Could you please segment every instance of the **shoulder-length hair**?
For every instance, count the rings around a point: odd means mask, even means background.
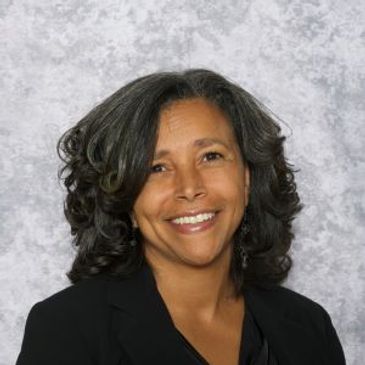
[[[285,280],[292,265],[292,261],[288,253],[293,238],[292,221],[302,207],[297,192],[292,165],[288,163],[284,155],[283,143],[285,139],[278,124],[268,109],[241,87],[212,71],[201,69],[190,69],[182,72],[164,72],[154,73],[137,79],[124,86],[92,110],[73,127],[64,133],[57,144],[57,151],[64,164],[58,173],[67,190],[64,206],[64,213],[70,225],[77,254],[67,276],[73,283],[100,273],[104,273],[126,277],[135,272],[145,260],[142,244],[130,245],[132,226],[130,215],[134,204],[149,175],[156,142],[160,111],[168,104],[178,100],[199,97],[208,100],[216,105],[225,113],[232,125],[243,159],[250,171],[250,190],[249,201],[245,214],[250,230],[238,243],[236,233],[233,242],[244,247],[248,255],[248,265],[244,269],[241,264],[241,258],[237,250],[233,251],[230,274],[238,292],[246,285],[278,284]]]

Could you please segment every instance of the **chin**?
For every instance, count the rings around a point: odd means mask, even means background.
[[[200,253],[195,252],[193,255],[192,253],[181,256],[181,261],[191,266],[196,267],[201,267],[201,268],[209,266],[213,264],[219,260],[219,259],[223,259],[223,257],[222,252],[198,252]]]

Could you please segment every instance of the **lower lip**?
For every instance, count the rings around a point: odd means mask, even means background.
[[[212,219],[198,223],[192,224],[178,224],[174,223],[171,221],[169,222],[172,227],[177,231],[184,234],[189,234],[201,232],[209,229],[215,224],[218,214],[217,212]]]

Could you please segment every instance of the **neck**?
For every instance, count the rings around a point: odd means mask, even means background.
[[[152,269],[157,285],[158,289],[170,312],[179,315],[184,315],[184,313],[188,313],[210,322],[216,318],[227,306],[236,303],[239,299],[235,294],[233,283],[229,276],[230,260],[232,252],[230,247],[223,256],[205,267],[188,265],[184,263],[171,262],[166,260],[162,261],[151,253],[146,253],[147,260]]]

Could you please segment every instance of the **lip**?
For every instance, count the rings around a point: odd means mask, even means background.
[[[172,221],[174,218],[168,221],[168,222],[173,229],[178,232],[184,234],[190,234],[197,233],[208,230],[209,229],[213,226],[214,226],[216,222],[219,215],[219,211],[215,211],[214,217],[209,220],[198,223],[188,224],[179,224],[175,223]],[[205,210],[200,212],[192,214],[189,216],[193,215],[214,212],[213,210],[209,211]],[[176,216],[179,217],[183,217],[181,216]]]
[[[206,209],[202,210],[191,210],[179,213],[167,219],[169,221],[171,221],[177,218],[188,217],[195,216],[199,214],[207,214],[212,213],[216,214],[220,211],[212,209],[211,209]]]

